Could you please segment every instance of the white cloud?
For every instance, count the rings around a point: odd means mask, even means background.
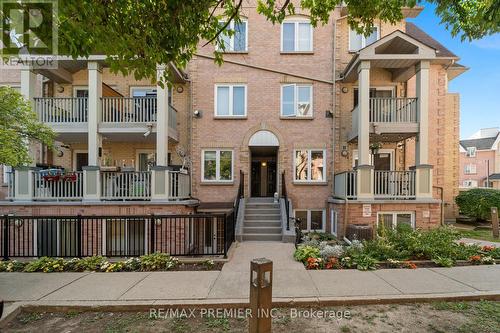
[[[496,34],[494,35],[485,37],[479,40],[476,40],[472,42],[473,45],[484,49],[491,49],[500,50],[500,34]]]

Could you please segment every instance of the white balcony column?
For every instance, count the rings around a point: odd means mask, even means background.
[[[19,167],[14,169],[14,194],[13,201],[32,201],[33,199],[35,189],[34,188],[34,176],[35,172],[39,170],[39,168],[33,167]]]
[[[88,166],[100,166],[100,150],[102,142],[101,137],[98,131],[98,125],[101,118],[101,114],[102,80],[102,69],[98,62],[88,62],[88,90],[89,88],[88,97]]]
[[[82,166],[83,174],[83,201],[88,202],[95,202],[100,200],[101,196],[101,181],[100,170],[99,166]]]
[[[416,173],[416,195],[417,199],[432,198],[432,165],[429,165],[429,77],[430,61],[420,61],[416,68],[416,86],[417,108],[417,117],[419,124],[419,132],[416,144],[416,154],[415,159],[416,163],[415,167]]]
[[[36,93],[36,89],[37,75],[32,70],[31,66],[23,66],[21,70],[21,93],[30,104],[34,112],[36,112],[35,107],[34,98]],[[27,148],[28,146],[29,153],[32,158],[31,166],[35,166],[36,160],[36,151],[38,145],[26,142]]]
[[[168,144],[168,119],[169,115],[168,111],[169,107],[168,102],[168,87],[165,82],[162,88],[161,84],[157,84],[157,106],[156,129],[156,167],[151,168],[152,174],[152,196],[151,200],[156,202],[168,200],[169,192]],[[166,67],[164,66],[158,66],[157,71],[157,78],[158,82],[162,80]]]
[[[168,110],[169,107],[168,102],[168,87],[165,82],[162,88],[161,84],[157,84],[157,111],[156,134],[156,165],[163,166],[168,166],[168,119],[169,115]],[[164,75],[165,67],[160,65],[157,70],[157,78],[159,82]]]
[[[357,195],[358,199],[372,199],[374,191],[373,186],[373,180],[374,176],[373,167],[370,161],[370,137],[369,128],[370,124],[369,119],[369,101],[370,79],[370,61],[361,61],[361,62],[358,68],[358,148],[357,187]]]

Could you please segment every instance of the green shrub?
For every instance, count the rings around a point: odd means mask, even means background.
[[[0,272],[21,272],[25,269],[26,263],[20,262],[16,260],[11,260],[13,261],[0,261]]]
[[[295,250],[294,257],[297,261],[306,262],[307,259],[312,257],[313,258],[319,258],[320,256],[320,250],[318,247],[314,247],[309,245],[299,245],[299,247]]]
[[[66,261],[61,258],[42,257],[33,261],[32,261],[25,266],[24,271],[27,272],[64,272],[66,265]]]
[[[490,189],[472,189],[470,190],[461,192],[455,199],[461,213],[470,217],[476,218],[480,220],[488,220],[491,215],[490,211],[491,207],[496,207],[500,209],[500,190]]]
[[[351,266],[355,267],[359,270],[365,271],[368,270],[373,270],[377,268],[376,261],[376,260],[367,254],[365,253],[360,253],[353,256]]]
[[[70,266],[72,266],[72,270],[79,272],[88,271],[99,271],[101,266],[105,261],[104,257],[100,256],[90,256],[92,257],[87,257],[79,259],[74,259],[70,261]]]
[[[144,271],[167,270],[173,268],[178,265],[178,260],[165,253],[156,252],[156,253],[140,256],[141,266],[141,270]]]

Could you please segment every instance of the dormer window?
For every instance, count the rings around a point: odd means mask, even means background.
[[[476,147],[468,147],[467,150],[466,156],[469,157],[475,157],[476,155]]]

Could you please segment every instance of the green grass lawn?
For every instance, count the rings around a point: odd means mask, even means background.
[[[488,241],[495,242],[500,242],[500,238],[493,238],[491,230],[482,229],[478,230],[457,229],[464,238],[470,238]]]

